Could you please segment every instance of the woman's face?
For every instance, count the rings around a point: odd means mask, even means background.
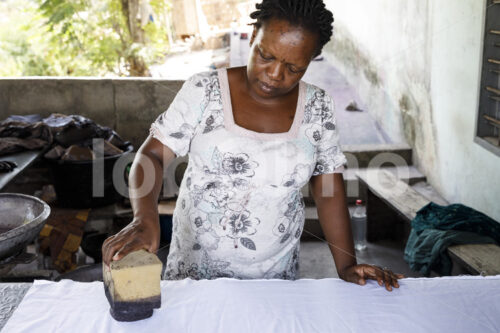
[[[247,72],[248,84],[254,93],[263,98],[271,98],[281,96],[290,92],[298,83],[303,76],[309,64],[317,50],[318,36],[315,34],[303,28],[292,25],[285,20],[272,19],[264,23],[259,29],[255,28],[250,41],[251,48],[247,68]]]

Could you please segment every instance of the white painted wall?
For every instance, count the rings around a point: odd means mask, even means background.
[[[432,18],[434,35],[432,55],[431,80],[431,96],[436,126],[438,162],[436,172],[440,180],[439,188],[442,193],[453,202],[461,202],[481,211],[500,221],[500,157],[473,142],[479,93],[483,30],[486,1],[472,0],[465,0],[452,2],[444,0],[432,0]]]
[[[461,0],[457,1],[437,0],[326,0],[327,7],[335,14],[334,39],[325,49],[326,57],[339,68],[353,85],[357,86],[364,104],[395,142],[406,140],[414,149],[415,164],[425,173],[431,183],[448,201],[462,203],[483,212],[500,222],[500,158],[473,142],[477,107],[484,19],[486,0]]]

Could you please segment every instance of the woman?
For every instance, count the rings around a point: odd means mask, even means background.
[[[309,182],[323,231],[329,243],[339,277],[346,281],[364,285],[367,279],[375,279],[388,290],[399,286],[397,280],[403,276],[373,265],[357,264],[344,189],[342,171],[346,160],[339,147],[332,100],[324,91],[301,80],[309,64],[331,37],[333,17],[321,0],[302,1],[264,0],[251,15],[256,21],[250,42],[251,48],[247,66],[197,74],[187,80],[170,106],[151,126],[150,135],[140,148],[130,175],[130,188],[134,219],[128,226],[103,244],[103,261],[118,260],[131,251],[143,248],[155,253],[159,247],[160,232],[157,203],[162,181],[162,170],[177,156],[189,155],[189,164],[182,182],[173,218],[173,233],[164,279],[211,279],[219,277],[230,277],[242,279],[263,278],[297,279],[300,238],[304,223],[304,205],[300,189]],[[143,194],[135,192],[143,182],[154,180],[153,190]]]

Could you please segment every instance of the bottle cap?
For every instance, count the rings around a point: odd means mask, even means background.
[[[356,205],[361,205],[362,204],[362,200],[358,199],[357,201],[356,199]]]

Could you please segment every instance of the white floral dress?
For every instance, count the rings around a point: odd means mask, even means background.
[[[178,156],[189,154],[188,166],[180,187],[178,199],[173,215],[173,232],[164,279],[212,279],[220,277],[229,277],[241,279],[297,279],[300,238],[304,224],[304,203],[300,189],[310,180],[311,176],[342,171],[346,160],[340,149],[332,99],[322,90],[300,80],[298,102],[292,126],[287,133],[260,133],[243,128],[234,122],[226,68],[215,71],[196,74],[186,81],[167,111],[161,114],[151,126],[150,134],[167,146]]]

